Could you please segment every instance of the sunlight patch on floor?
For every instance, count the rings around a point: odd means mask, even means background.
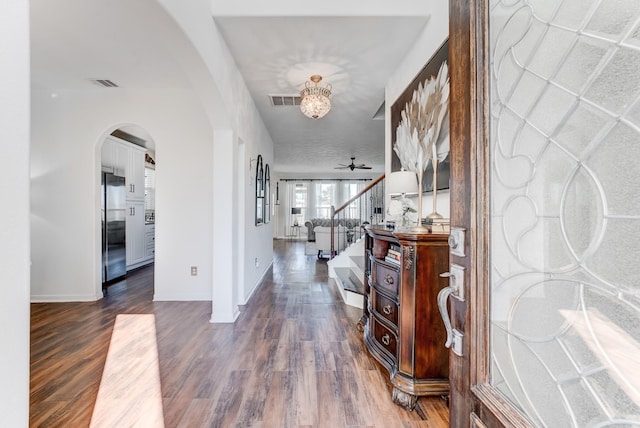
[[[164,427],[163,412],[154,314],[121,314],[117,315],[90,426],[98,428],[109,427],[137,426],[142,427]]]

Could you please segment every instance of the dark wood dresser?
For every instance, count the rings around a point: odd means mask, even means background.
[[[437,293],[448,284],[448,279],[438,276],[449,270],[449,257],[448,234],[420,234],[369,228],[365,242],[365,302],[362,322],[364,326],[364,340],[369,351],[389,372],[393,390],[392,398],[394,402],[408,409],[413,409],[419,395],[446,395],[449,391],[448,373],[449,351],[445,346],[446,332],[437,305]]]

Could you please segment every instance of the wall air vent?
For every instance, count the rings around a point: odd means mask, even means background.
[[[276,107],[289,106],[299,106],[302,98],[298,95],[268,95],[272,106]]]
[[[117,84],[110,80],[106,79],[90,79],[93,83],[99,86],[104,87],[110,87],[108,88],[115,87],[119,87]]]

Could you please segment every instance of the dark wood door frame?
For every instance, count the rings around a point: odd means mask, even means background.
[[[455,427],[470,427],[470,415],[474,408],[471,390],[471,368],[469,330],[471,319],[469,301],[473,301],[474,297],[470,288],[471,259],[477,253],[471,244],[474,240],[472,236],[476,229],[472,224],[475,198],[471,192],[475,174],[472,170],[471,154],[475,139],[472,133],[472,120],[475,114],[472,110],[472,101],[475,97],[475,72],[471,68],[475,63],[472,52],[475,42],[471,32],[475,24],[472,20],[472,15],[475,9],[475,1],[471,0],[450,1],[449,23],[450,96],[450,155],[451,159],[450,194],[450,210],[451,226],[464,228],[468,231],[464,244],[464,258],[450,254],[450,263],[455,263],[465,268],[464,293],[467,297],[466,302],[450,299],[450,310],[452,326],[465,334],[462,348],[463,358],[450,351],[450,426]]]
[[[451,0],[449,13],[450,25],[449,47],[451,92],[450,106],[451,146],[451,226],[465,229],[464,257],[450,255],[450,262],[465,267],[464,288],[465,301],[450,298],[450,306],[452,327],[464,333],[462,358],[450,352],[450,423],[452,427],[487,426],[531,426],[530,422],[489,384],[490,352],[489,319],[489,200],[488,187],[489,181],[488,136],[489,124],[488,87],[489,76],[488,31],[488,0]]]

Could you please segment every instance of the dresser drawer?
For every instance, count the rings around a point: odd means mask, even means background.
[[[385,350],[390,356],[396,359],[397,337],[393,331],[377,320],[376,316],[373,314],[371,314],[370,319],[372,335],[379,346]]]
[[[384,289],[390,292],[395,295],[397,295],[398,291],[399,276],[398,271],[392,268],[386,266],[374,261],[372,268],[372,277],[373,281]]]
[[[371,295],[371,306],[375,312],[392,323],[393,325],[397,327],[398,319],[398,307],[395,301],[384,296],[376,291],[374,287],[373,289],[372,287],[370,297]]]

